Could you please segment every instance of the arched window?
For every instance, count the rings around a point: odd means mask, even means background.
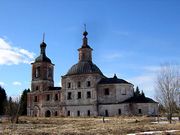
[[[35,70],[35,76],[36,78],[40,77],[40,67],[37,67]]]

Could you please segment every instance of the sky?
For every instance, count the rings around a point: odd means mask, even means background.
[[[56,86],[60,86],[61,76],[65,75],[72,65],[78,62],[78,53],[77,49],[81,47],[83,38],[82,34],[84,30],[84,23],[87,27],[89,44],[93,49],[93,61],[101,70],[105,76],[112,77],[115,73],[119,78],[124,79],[134,84],[134,87],[139,86],[139,89],[144,91],[146,96],[154,98],[156,93],[155,87],[155,80],[161,64],[170,62],[180,64],[180,1],[178,0],[32,0],[28,1],[20,0],[0,0],[0,85],[5,89],[8,96],[17,97],[21,94],[24,89],[30,88],[31,80],[31,62],[39,55],[40,49],[40,44],[42,41],[44,31],[45,33],[45,41],[47,45],[46,53],[55,65],[54,81]]]

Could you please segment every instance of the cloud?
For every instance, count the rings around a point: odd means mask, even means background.
[[[12,43],[10,43],[4,39],[2,38],[0,38],[0,65],[11,65],[23,63],[29,64],[34,58],[35,54],[24,49],[15,47],[10,44]]]
[[[156,72],[160,71],[161,67],[159,66],[146,66],[141,69],[143,69],[147,72]]]
[[[0,86],[4,86],[6,84],[4,82],[0,82]]]
[[[16,81],[15,80],[12,84],[16,86],[21,86],[22,85],[21,82]]]
[[[107,55],[103,56],[103,59],[110,61],[119,59],[123,57],[122,54],[118,53],[108,53],[110,54],[105,54]]]
[[[153,74],[145,74],[131,78],[128,80],[135,85],[135,87],[137,86],[141,89],[139,90],[143,90],[145,93],[146,94],[149,96],[154,97],[155,93],[154,88],[155,80],[155,76],[156,78],[155,74],[151,73]]]

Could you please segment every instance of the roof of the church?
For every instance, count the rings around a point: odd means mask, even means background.
[[[102,78],[99,83],[100,84],[117,84],[121,83],[128,84],[132,84],[122,79],[117,78],[117,77],[115,74],[113,78]]]
[[[103,75],[100,69],[94,64],[93,63],[92,61],[79,61],[79,62],[71,67],[66,75],[71,75],[82,74],[86,74],[97,73]]]
[[[40,56],[38,56],[35,60],[35,62],[47,62],[51,63],[51,60],[47,57],[45,53],[46,43],[43,41],[40,45],[41,51]]]
[[[120,103],[158,103],[153,100],[153,99],[143,96],[134,96]]]
[[[42,55],[42,54],[36,58],[35,61],[36,62],[47,62],[51,63],[51,61],[46,55]]]

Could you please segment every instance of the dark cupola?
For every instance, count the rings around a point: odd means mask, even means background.
[[[47,46],[45,42],[44,41],[44,37],[43,35],[43,40],[41,44],[40,45],[40,56],[38,56],[35,60],[35,62],[47,62],[51,63],[51,61],[46,55],[46,46]]]

